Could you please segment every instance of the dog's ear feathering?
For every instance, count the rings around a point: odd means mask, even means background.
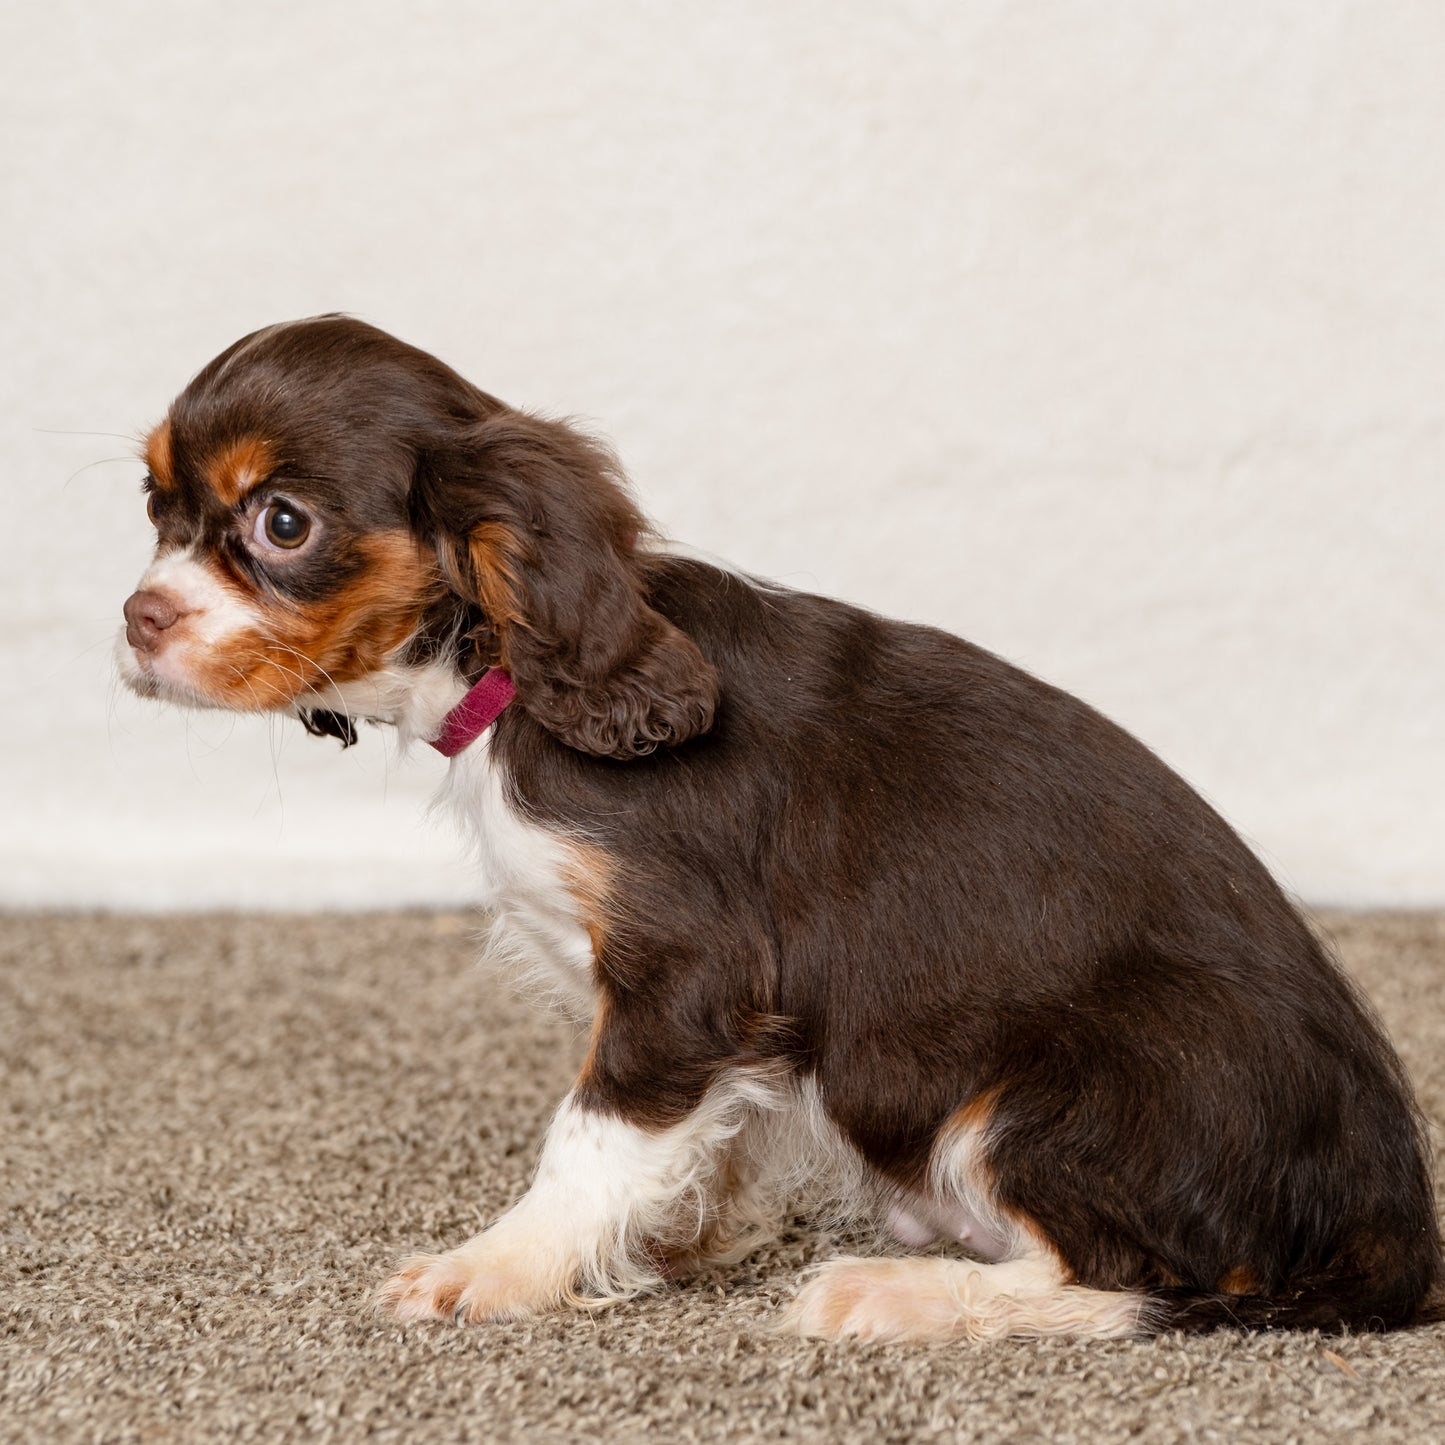
[[[627,494],[618,465],[603,447],[564,424],[508,411],[465,425],[423,452],[412,501],[417,528],[436,545],[443,572],[456,593],[482,609],[497,645],[497,659],[513,677],[520,705],[562,742],[587,754],[624,760],[683,742],[710,729],[718,697],[717,674],[688,637],[646,603],[635,548],[646,524]]]

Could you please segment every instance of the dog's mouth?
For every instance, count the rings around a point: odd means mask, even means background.
[[[179,590],[163,594],[142,589],[126,603],[126,622],[115,642],[115,662],[121,681],[136,695],[186,706],[240,712],[291,712],[316,681],[331,675],[303,651],[274,636],[263,615],[246,602],[228,597],[198,599]]]
[[[122,626],[117,632],[113,650],[116,671],[122,683],[136,695],[144,697],[159,697],[161,692],[161,681],[150,669],[149,658],[138,650],[131,642],[126,627]]]
[[[114,652],[117,673],[122,684],[136,696],[192,708],[225,709],[229,705],[208,696],[198,688],[182,679],[159,675],[155,670],[156,655],[134,647],[128,639],[125,627],[118,630]]]

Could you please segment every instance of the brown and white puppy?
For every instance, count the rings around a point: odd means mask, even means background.
[[[1391,1328],[1422,1319],[1441,1276],[1440,1240],[1420,1125],[1404,1073],[1378,1025],[1255,857],[1216,814],[1146,748],[1079,702],[958,638],[653,550],[612,458],[572,429],[511,410],[429,356],[355,320],[327,316],[255,332],[200,371],[147,441],[147,490],[157,555],[128,604],[120,667],[136,691],[188,704],[297,713],[312,730],[350,739],[358,717],[431,741],[454,726],[478,677],[510,674],[516,700],[452,760],[444,794],[472,830],[498,940],[592,1023],[591,1052],[550,1127],[532,1188],[496,1224],[456,1249],[406,1261],[381,1294],[400,1319],[494,1320],[637,1294],[691,1263],[739,1258],[808,1197],[841,1214],[878,1212],[915,1249],[948,1240],[972,1254],[834,1260],[805,1283],[788,1316],[803,1333],[915,1339],[1249,1327]]]

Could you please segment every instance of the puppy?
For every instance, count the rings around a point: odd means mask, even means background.
[[[965,1252],[833,1260],[805,1281],[786,1317],[803,1334],[913,1340],[1031,1335],[1117,1336],[1215,1328],[1395,1328],[1424,1318],[1441,1275],[1441,1246],[1420,1123],[1404,1073],[1379,1026],[1257,859],[1220,818],[1147,749],[1084,705],[960,639],[654,550],[613,458],[573,429],[511,409],[422,352],[353,319],[331,315],[254,332],[201,370],[145,444],[156,556],[125,609],[119,667],[136,692],[189,705],[296,713],[312,731],[352,741],[357,718],[383,722],[452,756],[444,797],[472,832],[499,946],[548,977],[592,1029],[585,1063],[551,1123],[531,1190],[486,1231],[449,1252],[406,1260],[379,1296],[399,1320],[489,1321],[631,1297],[687,1269],[736,1259],[765,1240],[801,1199],[840,1217],[879,1216],[915,1251],[943,1241]]]

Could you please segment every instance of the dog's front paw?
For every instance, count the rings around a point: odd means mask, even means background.
[[[459,1324],[517,1319],[558,1308],[563,1290],[553,1275],[526,1268],[526,1262],[479,1240],[441,1255],[418,1255],[408,1258],[378,1291],[377,1304],[403,1322],[442,1320]]]

